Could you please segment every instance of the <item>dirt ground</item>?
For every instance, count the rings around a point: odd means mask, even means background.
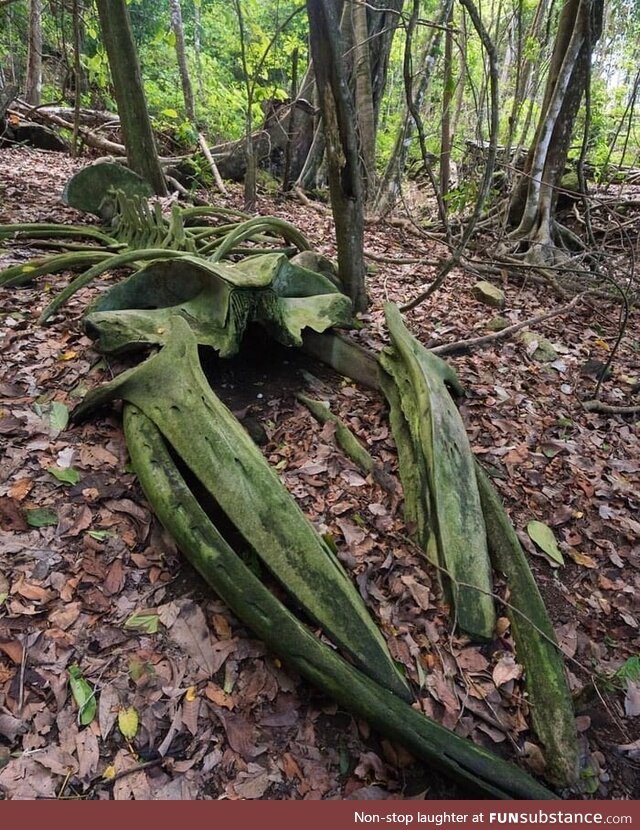
[[[76,296],[46,328],[37,324],[38,313],[69,276],[62,274],[19,289],[0,289],[0,755],[0,791],[6,798],[229,799],[462,798],[471,794],[446,781],[315,691],[258,643],[186,564],[152,514],[131,471],[117,406],[80,425],[68,425],[68,414],[87,391],[137,361],[102,357],[82,330],[81,317],[92,295],[121,275],[110,274]],[[460,405],[473,449],[491,471],[532,564],[563,649],[576,706],[585,771],[578,787],[563,797],[640,798],[640,671],[623,679],[614,672],[640,655],[638,595],[640,587],[640,433],[638,417],[587,413],[581,404],[595,389],[588,361],[605,362],[618,333],[619,306],[600,300],[583,303],[534,329],[553,343],[557,356],[550,364],[536,360],[532,348],[514,338],[450,359],[467,392]],[[257,440],[265,455],[316,527],[330,537],[415,689],[416,707],[445,726],[538,774],[543,772],[508,622],[502,615],[496,640],[479,648],[453,633],[435,574],[407,537],[394,446],[383,399],[301,356],[258,340],[237,359],[206,361],[211,385]],[[367,229],[372,305],[355,337],[374,350],[384,344],[383,301],[407,302],[430,282],[443,249],[406,227],[369,223]],[[0,150],[0,222],[87,222],[59,201],[64,182],[81,163],[56,153],[21,149]],[[494,312],[473,298],[474,274],[457,269],[435,296],[406,316],[412,332],[429,347],[485,334]],[[331,428],[319,426],[294,397],[299,389],[327,399],[397,484],[392,494],[361,473],[335,445]],[[603,400],[613,405],[637,403],[640,374],[640,316],[634,310],[603,389]],[[293,221],[321,252],[332,256],[332,222],[327,212],[262,195],[258,211]],[[546,287],[502,275],[506,319],[513,324],[553,308],[560,302]],[[555,568],[526,535],[526,525],[535,518],[553,528],[565,565]],[[97,698],[95,719],[83,726],[69,684],[69,668],[76,665]],[[5,241],[1,267],[42,254],[32,241]],[[124,737],[132,709],[139,724],[134,738]],[[227,203],[241,206],[236,190]]]

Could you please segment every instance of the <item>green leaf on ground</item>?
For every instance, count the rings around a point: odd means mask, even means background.
[[[77,484],[80,480],[81,477],[79,472],[73,468],[62,468],[54,465],[47,468],[48,472],[61,482],[73,485]]]
[[[116,535],[113,531],[107,530],[89,530],[87,532],[89,536],[95,540],[100,541],[104,541],[108,538],[112,537]]]
[[[559,565],[564,565],[564,558],[558,546],[553,532],[549,526],[541,522],[535,520],[528,523],[527,528],[527,533],[534,543],[552,560],[552,564]]]
[[[52,427],[60,432],[64,430],[67,426],[69,421],[69,410],[64,404],[54,401],[51,405],[51,409],[49,415],[49,421]]]
[[[139,629],[149,634],[154,634],[158,632],[159,624],[159,618],[157,612],[152,612],[150,613],[135,613],[128,618],[125,623],[125,628],[135,629]]]
[[[38,508],[34,509],[29,509],[25,510],[26,520],[29,526],[38,528],[48,526],[57,525],[58,521],[57,515],[54,511],[47,508]]]
[[[79,708],[78,718],[81,725],[85,726],[91,723],[95,718],[97,711],[97,704],[95,695],[95,691],[83,676],[78,664],[73,664],[68,670],[70,687],[74,698]]]

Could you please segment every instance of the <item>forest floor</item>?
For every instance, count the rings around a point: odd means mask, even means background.
[[[462,798],[469,794],[415,763],[409,755],[327,700],[264,649],[188,567],[154,518],[131,470],[116,408],[88,422],[67,427],[68,414],[87,390],[118,373],[126,363],[99,356],[80,326],[87,301],[111,276],[77,296],[47,328],[37,325],[37,315],[64,276],[0,292],[0,441],[3,445],[0,479],[0,791],[6,798],[229,799]],[[610,680],[615,670],[640,652],[640,423],[637,418],[587,413],[579,401],[591,395],[595,381],[583,371],[587,360],[605,360],[617,334],[618,306],[597,300],[536,328],[557,350],[553,363],[538,363],[527,346],[513,338],[450,360],[467,391],[461,408],[473,449],[490,468],[536,573],[566,659],[572,689],[580,698],[578,724],[586,770],[578,788],[564,797],[640,798],[640,682]],[[501,617],[495,641],[478,648],[453,633],[432,571],[405,535],[400,484],[391,495],[353,466],[294,396],[307,385],[347,422],[393,478],[397,461],[383,398],[285,350],[259,348],[227,363],[212,364],[213,386],[235,413],[260,422],[267,439],[262,449],[314,525],[335,539],[341,557],[414,685],[417,707],[450,729],[539,774],[542,756],[528,728],[528,709],[506,616]],[[399,260],[421,256],[432,265],[376,262],[368,281],[372,304],[356,337],[375,349],[385,341],[382,302],[410,300],[432,278],[443,249],[406,228],[369,224],[365,248],[376,256]],[[0,150],[0,222],[87,221],[60,203],[64,182],[80,164],[62,155],[22,149]],[[484,334],[494,312],[472,298],[474,275],[457,269],[437,294],[406,316],[413,334],[429,346]],[[604,387],[604,401],[631,404],[640,375],[640,315],[635,310]],[[332,222],[328,213],[264,195],[257,210],[291,220],[325,254],[334,254]],[[560,301],[542,286],[505,278],[506,318],[515,323],[555,307]],[[67,678],[74,663],[97,693],[97,715],[91,724],[81,727]],[[523,532],[532,518],[548,523],[555,533],[566,564],[554,568]],[[6,243],[3,266],[38,255],[33,243]],[[125,740],[118,726],[120,713],[133,706],[140,722],[135,739]],[[228,203],[241,206],[236,189]]]

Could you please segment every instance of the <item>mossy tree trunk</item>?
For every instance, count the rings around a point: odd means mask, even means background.
[[[96,0],[103,40],[108,57],[129,166],[150,183],[157,195],[167,195],[166,183],[160,165],[155,141],[144,94],[138,57],[132,33],[129,16],[125,0]]]

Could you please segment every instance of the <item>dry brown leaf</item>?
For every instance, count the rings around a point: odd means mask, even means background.
[[[35,755],[21,755],[20,757],[12,759],[0,770],[0,789],[8,799],[18,800],[52,799],[56,797],[56,780],[50,772],[37,763]]]
[[[99,698],[98,705],[98,721],[102,740],[105,742],[117,719],[120,706],[120,696],[112,685],[107,685],[102,688]]]
[[[25,477],[16,480],[10,487],[7,494],[12,498],[18,501],[22,501],[32,490],[34,483],[32,479]]]
[[[22,644],[16,640],[6,641],[0,640],[0,651],[4,652],[15,664],[19,665],[22,661],[24,652]]]
[[[124,587],[126,578],[126,574],[121,559],[117,558],[112,562],[107,571],[106,577],[103,584],[103,590],[106,595],[111,596],[118,594]]]
[[[349,519],[337,518],[336,523],[340,529],[348,546],[357,545],[364,541],[366,534],[364,530]]]
[[[100,751],[97,738],[92,728],[80,730],[76,738],[76,749],[79,763],[78,776],[82,782],[88,782],[97,772],[100,760]]]
[[[205,688],[204,692],[206,697],[215,704],[230,710],[234,708],[235,704],[233,698],[217,685],[211,682],[209,682]]]
[[[115,781],[113,787],[113,796],[115,800],[152,800],[152,791],[146,775],[144,771],[132,772]],[[135,769],[139,764],[131,755],[127,750],[120,750],[114,760],[114,765],[116,773],[122,772]]]
[[[48,615],[48,619],[51,626],[66,630],[70,628],[77,619],[82,609],[82,604],[79,602],[71,602],[53,610]]]
[[[198,667],[201,675],[207,678],[212,676],[228,656],[228,651],[221,662],[214,651],[210,635],[202,609],[191,600],[181,599],[175,603],[179,610],[179,614],[175,621],[168,630],[169,637],[186,652]]]
[[[27,530],[28,526],[20,507],[18,501],[12,498],[2,496],[0,499],[0,530],[7,531],[23,532]]]
[[[189,731],[193,735],[197,735],[198,731],[198,720],[200,708],[200,701],[199,697],[190,700],[185,698],[182,704],[182,723]]]
[[[239,715],[228,713],[218,712],[218,716],[223,724],[227,738],[232,749],[242,757],[247,760],[257,757],[265,752],[268,746],[263,745],[256,745],[254,741],[256,730],[255,725]]]
[[[285,752],[282,757],[281,762],[282,769],[285,776],[288,779],[299,778],[297,779],[302,780],[303,774],[297,761],[293,755],[289,752]]]
[[[516,680],[520,678],[523,670],[521,665],[517,664],[514,657],[509,654],[503,655],[493,670],[492,677],[497,688],[512,680]]]
[[[488,661],[477,648],[468,647],[458,654],[455,659],[459,667],[463,670],[473,674],[486,671],[489,665]]]
[[[263,797],[270,785],[269,775],[267,770],[255,764],[249,764],[247,772],[240,772],[237,777],[230,786],[231,786],[237,797],[244,800],[258,799]]]

